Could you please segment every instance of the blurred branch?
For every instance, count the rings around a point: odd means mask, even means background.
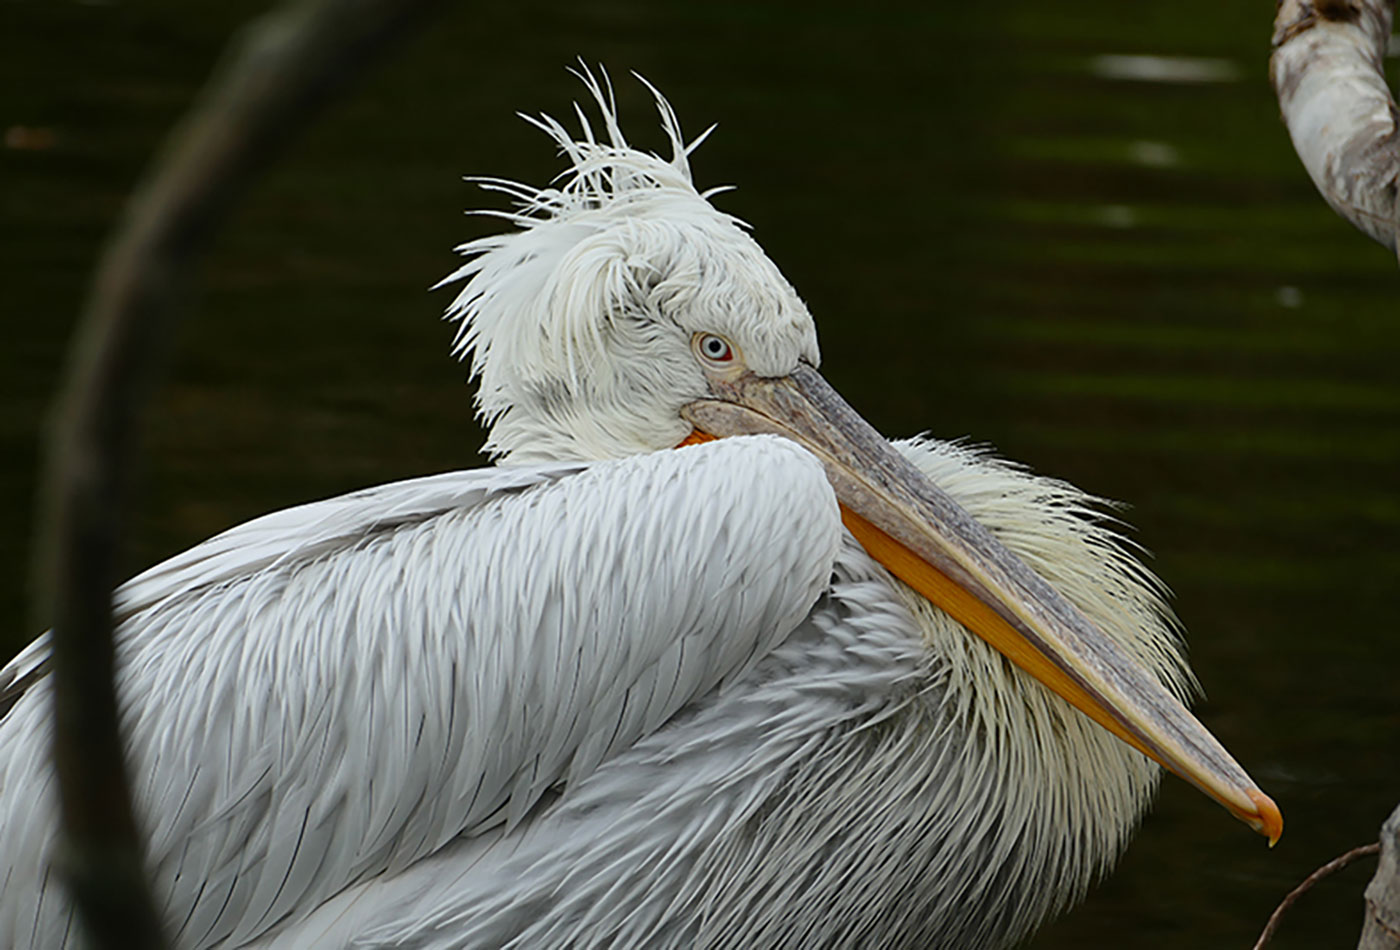
[[[277,153],[331,94],[431,4],[433,0],[319,0],[291,4],[257,21],[243,33],[189,115],[176,130],[130,202],[118,231],[104,253],[70,353],[46,454],[43,507],[36,568],[41,610],[52,618],[54,666],[54,756],[60,789],[63,843],[57,859],[91,947],[161,947],[160,924],[145,880],[143,850],[132,813],[117,718],[110,610],[120,519],[138,414],[145,402],[158,342],[168,336],[177,291],[193,260],[257,171]]]
[[[1295,148],[1318,190],[1335,210],[1370,237],[1396,252],[1400,227],[1396,190],[1400,179],[1400,114],[1385,80],[1384,63],[1396,0],[1280,0],[1276,14],[1269,73]]]
[[[1400,950],[1400,806],[1398,806],[1382,826],[1380,838],[1380,863],[1375,875],[1365,891],[1366,913],[1358,950]]]

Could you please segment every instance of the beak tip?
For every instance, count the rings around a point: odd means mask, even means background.
[[[1256,808],[1256,815],[1248,819],[1250,824],[1258,832],[1268,838],[1269,847],[1273,848],[1281,837],[1283,829],[1283,819],[1279,809],[1272,799],[1257,789],[1251,789],[1246,793]]]

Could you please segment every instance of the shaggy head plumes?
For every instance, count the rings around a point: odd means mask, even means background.
[[[498,179],[481,180],[482,187],[513,196],[518,210],[478,212],[504,218],[520,229],[475,240],[457,248],[469,260],[443,282],[467,281],[446,314],[461,323],[455,352],[471,361],[479,416],[490,432],[487,453],[514,461],[616,457],[676,445],[689,431],[679,407],[705,394],[705,382],[690,350],[692,336],[704,332],[722,334],[741,348],[748,366],[762,375],[786,375],[801,361],[819,363],[815,327],[804,303],[738,220],[714,208],[692,183],[688,157],[709,132],[686,145],[671,105],[651,86],[672,151],[670,160],[632,148],[621,133],[611,87],[585,70],[579,74],[602,115],[607,140],[598,139],[583,110],[576,106],[582,136],[576,139],[553,117],[526,118],[552,138],[571,165],[554,185],[540,188]]]

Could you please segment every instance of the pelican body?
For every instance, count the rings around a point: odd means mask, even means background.
[[[118,682],[134,795],[160,909],[178,948],[336,948],[1005,947],[1075,901],[1124,849],[1166,765],[1273,840],[1279,812],[1182,704],[1194,685],[1161,590],[1085,493],[963,446],[929,439],[886,442],[821,380],[814,322],[800,298],[741,225],[694,189],[678,122],[657,93],[671,159],[633,150],[620,132],[610,88],[585,73],[605,134],[537,119],[570,162],[557,187],[485,181],[515,198],[510,232],[467,243],[452,307],[497,466],[394,483],[260,517],[156,566],[116,590]],[[70,904],[50,871],[57,833],[43,637],[0,673],[0,946],[49,949],[77,942]]]

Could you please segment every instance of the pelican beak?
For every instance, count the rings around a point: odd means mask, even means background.
[[[691,440],[747,434],[777,434],[797,441],[820,459],[840,501],[844,523],[867,551],[895,575],[1110,732],[1192,784],[1274,843],[1282,833],[1282,814],[1204,726],[1151,675],[904,458],[812,369],[803,363],[790,377],[766,378],[749,373],[712,384],[713,398],[686,404],[681,413],[697,430]]]

